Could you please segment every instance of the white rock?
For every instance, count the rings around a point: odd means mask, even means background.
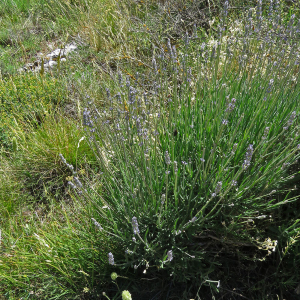
[[[69,44],[67,45],[63,48],[58,48],[54,50],[50,53],[43,57],[43,53],[37,53],[38,60],[33,63],[26,64],[23,68],[18,69],[18,73],[25,72],[30,70],[36,72],[37,72],[41,70],[41,59],[43,59],[45,72],[46,71],[50,68],[52,68],[58,64],[57,60],[60,55],[60,59],[61,63],[66,61],[66,56],[71,52],[72,52],[77,49],[77,48],[76,44],[72,43],[74,44]],[[49,48],[53,50],[53,44],[48,44]]]
[[[56,65],[57,65],[57,62],[55,61],[50,61],[49,63],[49,67],[52,68]]]
[[[66,54],[66,55],[73,51],[77,49],[77,46],[73,44],[70,44],[66,46],[64,50],[65,50]]]

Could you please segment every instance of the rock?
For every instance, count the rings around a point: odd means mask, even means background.
[[[65,62],[67,59],[67,55],[72,52],[76,50],[77,48],[76,44],[72,43],[71,43],[62,48],[55,49],[55,50],[43,57],[43,53],[39,53],[37,54],[38,58],[34,63],[28,63],[23,67],[18,69],[19,74],[20,73],[24,72],[31,71],[37,72],[41,70],[42,58],[43,58],[44,64],[44,70],[47,71],[50,69],[55,67],[58,63],[57,61],[60,56],[60,62]],[[49,48],[53,45],[49,44]]]
[[[55,61],[50,61],[48,64],[50,68],[53,68],[56,64],[57,66],[57,62]]]
[[[29,69],[33,69],[34,68],[34,64],[32,63],[27,63],[24,67],[24,68]]]

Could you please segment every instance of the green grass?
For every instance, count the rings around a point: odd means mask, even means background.
[[[244,33],[248,18],[245,10],[256,5],[257,1],[235,1],[230,7],[223,36],[231,37],[231,43],[224,37],[218,46],[219,25],[224,25],[221,9],[222,1],[130,1],[98,0],[8,1],[0,3],[0,99],[1,103],[0,148],[0,293],[3,299],[121,299],[123,290],[128,290],[134,299],[159,297],[163,299],[227,299],[239,296],[251,299],[296,299],[300,276],[298,269],[300,237],[299,217],[299,64],[299,44],[291,43],[291,49],[273,34],[270,45],[259,46],[272,25],[268,15],[269,1],[263,2],[262,13],[264,20],[260,32],[254,11],[250,32]],[[47,53],[70,42],[77,42],[78,48],[59,69],[46,73],[18,73],[17,69],[29,62],[35,62],[37,52]],[[299,16],[299,5],[281,1],[274,21],[281,24],[281,34],[285,32],[293,14]],[[109,264],[108,253],[113,253],[114,263]],[[185,35],[192,37],[187,44]],[[115,271],[118,277],[110,276]]]

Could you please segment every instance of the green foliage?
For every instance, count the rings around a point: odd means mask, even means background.
[[[62,104],[65,100],[66,94],[61,81],[49,76],[43,78],[35,74],[28,73],[30,74],[18,75],[13,77],[0,80],[0,100],[1,104],[0,109],[0,116],[2,121],[0,127],[1,136],[0,137],[0,143],[6,147],[8,147],[10,143],[11,137],[10,131],[8,131],[9,126],[14,126],[14,119],[21,123],[24,122],[31,123],[37,125],[41,123],[44,116],[53,110],[57,105]]]
[[[2,76],[0,83],[1,116],[0,137],[1,150],[0,165],[0,253],[0,294],[9,299],[80,299],[99,298],[105,290],[107,299],[126,297],[135,299],[139,297],[169,299],[203,299],[237,297],[232,290],[249,299],[298,298],[296,292],[300,276],[299,179],[299,66],[299,28],[297,24],[299,4],[288,5],[287,1],[274,1],[273,16],[269,15],[269,2],[262,1],[261,20],[259,7],[253,10],[251,21],[248,9],[260,1],[229,1],[228,21],[221,9],[225,1],[133,1],[93,0],[15,1],[5,0],[0,3],[0,65]],[[71,40],[79,43],[78,51],[60,69],[41,76],[32,73],[15,75],[17,68],[34,59],[37,52],[47,53],[50,40],[58,48]],[[77,120],[83,109],[83,124]]]
[[[90,135],[91,146],[97,155],[103,175],[104,195],[92,198],[105,231],[112,234],[127,253],[122,259],[118,251],[118,261],[114,260],[111,253],[109,263],[120,268],[130,268],[147,272],[149,277],[164,278],[171,274],[175,282],[192,282],[198,287],[204,282],[212,287],[219,267],[225,262],[214,255],[221,250],[231,254],[246,246],[253,250],[249,253],[239,250],[238,259],[256,262],[263,261],[276,250],[279,236],[270,239],[267,229],[273,222],[272,214],[276,215],[276,209],[292,204],[299,196],[288,197],[291,190],[285,187],[298,172],[292,172],[300,155],[298,114],[299,80],[298,43],[292,43],[298,40],[297,30],[285,29],[290,35],[289,46],[283,42],[282,47],[271,47],[283,41],[275,30],[267,43],[260,42],[264,36],[264,31],[269,24],[254,23],[256,30],[252,33],[241,23],[230,29],[220,43],[212,38],[204,45],[195,42],[196,49],[190,48],[190,37],[186,36],[183,46],[177,53],[167,42],[167,55],[163,49],[153,61],[153,76],[146,79],[141,75],[132,83],[126,78],[126,88],[120,88],[119,94],[112,97],[108,107],[103,114],[91,106],[84,111],[84,122]],[[94,117],[101,120],[101,124],[95,124]],[[98,139],[102,140],[103,147],[99,147]]]
[[[48,115],[36,129],[34,125],[20,126],[16,123],[14,127],[9,129],[14,134],[19,146],[19,150],[11,166],[19,180],[24,183],[24,188],[28,190],[34,196],[36,200],[42,199],[49,193],[59,198],[64,194],[67,182],[66,177],[72,175],[68,169],[62,164],[58,156],[61,153],[75,166],[76,170],[82,174],[89,174],[89,170],[95,163],[95,159],[92,152],[83,136],[83,131],[78,128],[75,122],[67,119],[57,111],[54,115]]]
[[[36,299],[46,298],[61,299],[79,299],[83,292],[84,288],[93,291],[105,281],[105,262],[107,249],[113,247],[109,240],[91,225],[89,221],[83,218],[78,207],[70,209],[67,205],[61,205],[51,201],[50,209],[46,210],[41,208],[23,210],[8,219],[6,223],[2,225],[1,259],[0,266],[1,294],[7,297],[14,294],[18,286],[17,295],[21,297],[32,297]]]

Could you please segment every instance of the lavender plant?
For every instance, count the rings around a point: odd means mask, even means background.
[[[200,43],[187,33],[182,47],[176,50],[167,39],[167,50],[157,49],[158,54],[153,61],[153,75],[147,79],[126,79],[126,83],[109,103],[109,107],[101,111],[91,103],[84,111],[85,130],[102,172],[103,194],[95,196],[91,187],[82,195],[92,200],[99,215],[93,218],[100,222],[104,231],[118,241],[125,253],[123,257],[118,252],[118,260],[111,251],[107,257],[110,265],[121,268],[130,267],[143,273],[170,274],[176,281],[211,282],[209,274],[218,266],[214,255],[221,249],[245,246],[259,250],[255,259],[243,252],[243,257],[254,260],[262,260],[276,250],[277,241],[269,239],[262,230],[258,234],[249,223],[264,219],[263,229],[272,224],[272,215],[276,209],[296,200],[298,196],[290,197],[284,186],[290,181],[300,153],[299,120],[299,42],[300,24],[295,21],[293,15],[287,26],[277,26],[277,16],[272,9],[266,19],[262,14],[259,0],[255,19],[250,8],[244,23],[238,23],[235,28],[221,28],[217,37],[211,38],[208,43]],[[119,82],[125,81],[119,73]],[[230,9],[226,0],[226,9]]]

